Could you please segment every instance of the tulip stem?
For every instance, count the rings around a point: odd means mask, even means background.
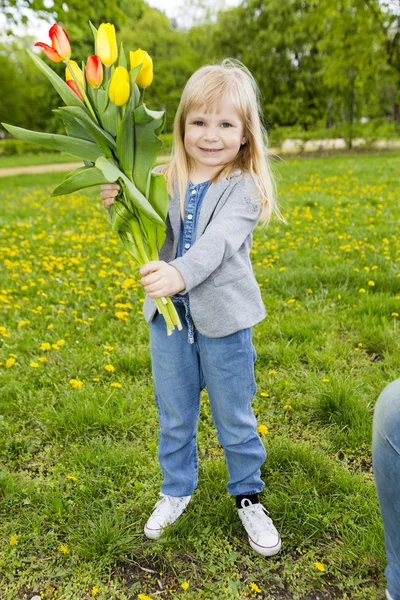
[[[144,103],[144,97],[146,89],[147,88],[142,88],[140,92],[139,105]]]
[[[65,60],[65,62],[71,74],[71,75],[77,86],[84,99],[86,105],[94,120],[96,124],[99,124],[98,120],[94,112],[90,102],[83,87],[79,81],[70,64],[69,60]]]

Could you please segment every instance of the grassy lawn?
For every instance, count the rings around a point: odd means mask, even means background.
[[[255,230],[252,261],[267,310],[267,318],[254,327],[253,341],[257,350],[256,373],[258,389],[253,404],[268,454],[263,470],[266,488],[261,498],[282,535],[282,552],[267,560],[251,551],[231,498],[226,493],[227,472],[210,413],[206,389],[202,394],[199,446],[200,469],[199,487],[183,518],[157,543],[144,538],[143,525],[157,498],[162,476],[157,461],[157,415],[153,396],[148,328],[141,311],[144,297],[136,267],[112,233],[96,190],[53,199],[48,194],[61,179],[60,173],[0,179],[0,259],[4,265],[0,293],[0,454],[0,529],[3,542],[0,551],[0,587],[4,600],[27,599],[38,593],[44,599],[217,599],[312,600],[349,599],[378,600],[383,598],[385,557],[380,517],[371,467],[371,428],[373,408],[381,388],[399,376],[400,260],[398,197],[399,152],[287,161],[276,163],[281,206],[288,225],[274,220],[267,230]]]
[[[0,168],[9,168],[23,166],[40,165],[49,164],[68,163],[79,162],[79,159],[68,154],[60,153],[51,153],[47,154],[36,154],[16,156],[0,156]]]

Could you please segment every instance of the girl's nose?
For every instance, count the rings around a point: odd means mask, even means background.
[[[218,140],[218,134],[216,130],[212,129],[207,129],[204,133],[204,139],[210,141]]]

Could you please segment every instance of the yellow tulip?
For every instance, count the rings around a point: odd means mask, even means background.
[[[131,70],[138,65],[143,64],[137,76],[136,81],[139,87],[146,88],[150,86],[153,80],[153,63],[151,58],[147,52],[142,50],[140,48],[134,52],[132,50],[130,53],[130,66]]]
[[[109,23],[102,23],[99,27],[97,32],[96,41],[97,52],[96,53],[99,57],[102,63],[109,66],[115,63],[118,57],[118,52],[116,39],[115,26]]]
[[[130,94],[130,89],[129,74],[126,68],[122,67],[117,67],[114,72],[109,87],[109,97],[113,103],[118,106],[122,106],[128,101]]]
[[[76,62],[70,59],[69,63],[70,67],[71,67],[74,74],[77,79],[82,87],[83,89],[84,87],[84,78],[82,70],[80,68]],[[66,66],[65,73],[65,78],[67,82],[74,79],[73,78],[70,69]]]

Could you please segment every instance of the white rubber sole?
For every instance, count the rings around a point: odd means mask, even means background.
[[[249,537],[249,543],[252,548],[259,554],[263,556],[267,556],[268,557],[273,556],[279,553],[281,549],[281,539],[279,538],[278,542],[275,546],[269,547],[260,546],[260,545],[255,542]]]

